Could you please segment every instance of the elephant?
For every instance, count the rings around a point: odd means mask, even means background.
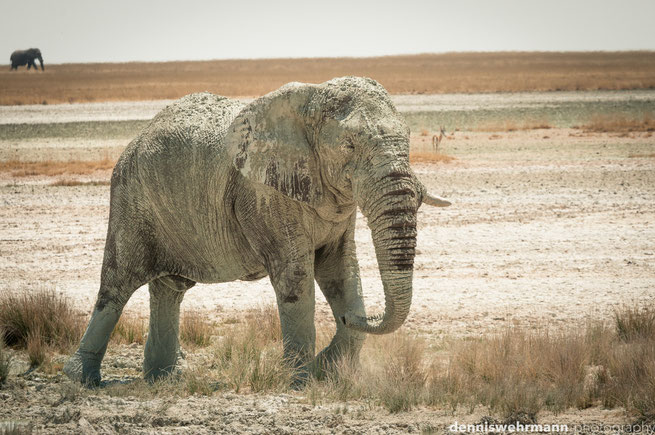
[[[39,60],[42,71],[44,70],[43,60],[41,52],[38,48],[31,48],[26,50],[17,50],[12,53],[10,57],[11,65],[10,70],[17,70],[18,66],[28,65],[27,66],[28,71],[32,66],[37,71],[37,67],[35,63],[35,59]]]
[[[238,280],[258,280],[268,275],[276,296],[285,356],[301,384],[313,367],[332,367],[339,357],[358,358],[366,334],[390,334],[404,323],[410,309],[417,228],[417,210],[422,203],[443,207],[451,203],[428,193],[409,166],[409,130],[383,86],[368,78],[342,77],[319,84],[290,83],[248,104],[208,93],[198,93],[185,96],[162,110],[122,153],[111,176],[109,221],[99,290],[90,320],[76,352],[68,359],[63,371],[72,379],[88,385],[101,384],[100,366],[112,331],[128,299],[138,287],[149,283],[150,309],[149,330],[144,351],[143,372],[148,381],[170,375],[177,366],[179,354],[179,306],[186,291],[197,283],[223,283]],[[384,312],[371,316],[366,315],[354,239],[357,207],[369,222],[385,296]],[[315,357],[315,280],[330,306],[337,324],[332,342]]]

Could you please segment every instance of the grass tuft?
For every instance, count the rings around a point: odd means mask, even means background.
[[[186,311],[181,315],[180,326],[180,338],[181,342],[194,347],[205,347],[209,345],[211,337],[214,332],[214,327],[212,323],[208,321],[207,317],[202,313],[195,311]]]
[[[73,309],[68,299],[50,290],[37,290],[32,292],[19,294],[3,294],[0,298],[0,329],[4,331],[3,339],[5,344],[19,348],[31,348],[35,358],[39,355],[41,349],[47,346],[65,353],[69,352],[72,346],[78,343],[83,331],[83,316]]]
[[[455,157],[449,156],[441,153],[435,152],[418,152],[411,152],[409,157],[410,163],[448,163],[456,159]]]
[[[42,365],[48,358],[48,347],[39,329],[35,328],[30,330],[28,334],[26,349],[30,363],[30,367],[37,367]]]
[[[629,342],[639,340],[649,340],[655,337],[655,309],[647,306],[641,307],[636,307],[625,306],[620,309],[615,311],[614,318],[617,335],[622,341]]]
[[[289,388],[292,375],[291,364],[287,364],[284,360],[279,323],[274,320],[273,315],[277,311],[272,307],[249,311],[245,316],[245,322],[232,326],[228,332],[222,336],[217,344],[212,350],[212,365],[217,371],[222,383],[238,393],[247,387],[250,391],[258,392],[269,391],[283,391]]]
[[[124,313],[120,318],[112,333],[110,338],[114,343],[121,344],[132,344],[134,343],[142,345],[145,343],[147,328],[144,318],[142,318],[131,315],[127,315]]]

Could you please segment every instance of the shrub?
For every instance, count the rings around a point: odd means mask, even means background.
[[[30,341],[35,356],[40,352],[36,350],[48,346],[65,353],[69,352],[71,347],[79,342],[83,331],[83,316],[74,310],[67,299],[51,290],[38,290],[19,294],[5,294],[0,297],[0,329],[4,330],[3,338],[6,345],[27,348]]]

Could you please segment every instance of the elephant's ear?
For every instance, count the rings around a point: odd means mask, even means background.
[[[313,144],[310,142],[312,125],[307,114],[307,104],[313,90],[313,85],[293,83],[254,101],[243,109],[230,125],[226,138],[226,147],[235,167],[245,177],[254,182],[267,185],[296,200],[312,204],[319,202],[322,194],[318,162]]]

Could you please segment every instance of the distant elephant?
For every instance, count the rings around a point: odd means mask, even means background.
[[[149,282],[150,304],[150,327],[145,349],[144,374],[150,380],[170,373],[177,361],[180,304],[186,290],[197,284],[259,279],[268,275],[277,297],[285,357],[296,362],[297,379],[302,379],[313,362],[328,366],[343,354],[358,358],[365,333],[382,334],[397,330],[407,317],[411,302],[417,211],[422,202],[442,207],[451,203],[428,194],[409,166],[409,130],[383,87],[371,79],[348,77],[317,84],[291,83],[244,106],[241,102],[206,93],[188,95],[164,109],[124,151],[112,172],[110,212],[99,293],[90,322],[77,350],[63,368],[71,379],[97,385],[101,380],[100,367],[111,333],[128,299],[137,288]],[[382,314],[366,317],[354,239],[357,206],[368,217],[387,303]],[[315,358],[315,279],[331,307],[337,327],[332,343]]]
[[[27,65],[28,70],[32,67],[37,68],[35,63],[35,59],[38,59],[40,63],[41,69],[44,70],[43,60],[41,52],[38,48],[32,48],[25,50],[17,50],[12,53],[10,57],[11,65],[10,70],[17,70],[17,67],[20,66]]]

